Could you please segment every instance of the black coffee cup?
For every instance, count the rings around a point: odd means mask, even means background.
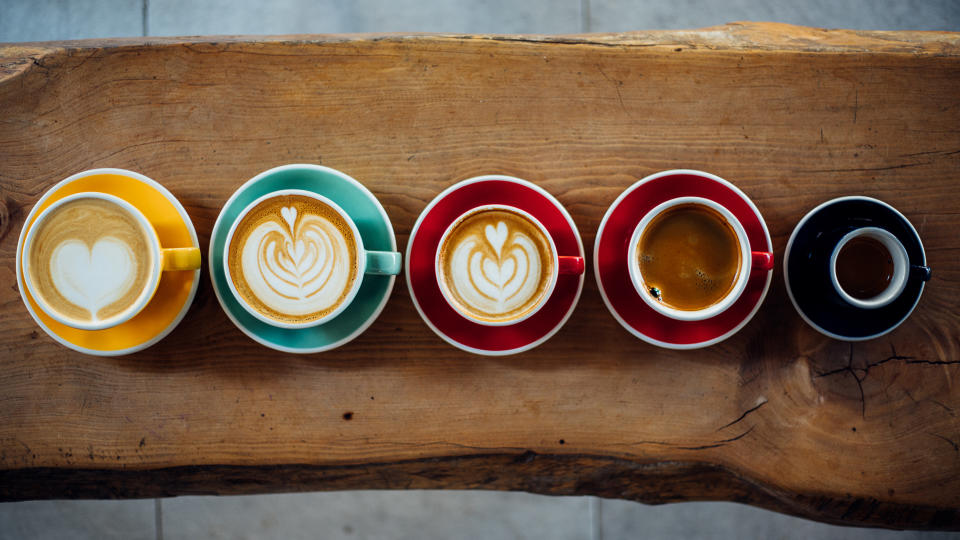
[[[882,201],[864,196],[851,196],[830,200],[814,208],[800,221],[790,237],[784,259],[784,276],[791,301],[803,319],[820,332],[833,338],[848,341],[873,339],[892,331],[909,316],[917,304],[925,284],[931,278],[931,269],[927,266],[922,242],[914,227],[900,212]]]

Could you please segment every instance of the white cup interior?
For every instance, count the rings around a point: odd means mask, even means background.
[[[227,235],[223,251],[222,264],[229,290],[240,305],[252,316],[263,322],[276,327],[288,329],[299,329],[317,326],[329,321],[338,315],[350,305],[359,290],[366,268],[366,254],[362,242],[362,238],[352,218],[338,205],[331,200],[321,195],[309,191],[296,189],[286,189],[268,193],[258,198],[246,206],[233,221]],[[250,211],[262,202],[272,198],[288,195],[297,195],[312,198],[330,207],[340,215],[351,230],[357,255],[357,274],[346,297],[337,308],[324,316],[315,320],[295,323],[277,320],[264,315],[246,301],[236,288],[231,275],[228,256],[233,237],[239,224]]]
[[[748,281],[752,264],[752,257],[749,240],[741,223],[728,209],[709,199],[698,197],[679,197],[660,204],[649,211],[636,226],[631,237],[628,252],[628,263],[631,280],[637,292],[646,304],[659,313],[675,320],[688,321],[704,320],[716,316],[730,307],[741,295]],[[731,227],[735,233],[740,251],[740,267],[737,278],[727,295],[716,303],[698,310],[681,310],[673,308],[654,298],[647,288],[641,272],[637,253],[639,241],[649,225],[657,216],[677,205],[696,204],[705,206],[718,213]]]
[[[863,227],[854,230],[844,235],[834,248],[830,260],[830,278],[835,289],[844,301],[854,306],[865,309],[875,309],[885,306],[897,298],[906,286],[909,268],[908,256],[905,248],[899,240],[891,233],[884,229],[876,227]],[[889,284],[882,292],[870,298],[864,299],[855,298],[844,290],[839,281],[836,268],[838,256],[843,248],[852,240],[862,237],[871,238],[881,243],[890,255],[893,262],[894,271]]]
[[[133,318],[149,303],[158,285],[162,270],[161,248],[158,237],[152,225],[138,209],[128,202],[111,194],[96,192],[83,192],[64,197],[43,210],[35,219],[24,241],[22,262],[24,282],[28,291],[43,312],[58,322],[71,327],[84,330],[101,330],[117,326]],[[83,199],[97,199],[107,201],[120,207],[136,220],[150,243],[150,273],[147,283],[134,303],[122,312],[105,319],[93,321],[80,321],[64,316],[52,308],[33,283],[30,270],[31,251],[36,234],[43,222],[58,208],[68,203]]]
[[[499,204],[489,204],[473,208],[457,217],[446,229],[440,239],[435,257],[435,276],[441,292],[445,300],[457,313],[471,321],[481,325],[490,326],[506,326],[516,324],[525,320],[537,313],[552,295],[558,279],[559,271],[559,257],[554,240],[542,223],[528,212],[512,206]],[[443,275],[441,261],[441,249],[450,233],[464,220],[473,215],[487,210],[503,210],[519,214],[523,216],[536,226],[549,242],[552,258],[553,273],[547,288],[542,295],[535,306],[519,317],[508,321],[492,321],[473,316],[469,311],[461,307],[447,287]]]

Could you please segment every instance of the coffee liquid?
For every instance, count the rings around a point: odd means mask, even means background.
[[[845,292],[855,298],[863,300],[874,297],[884,292],[891,282],[894,271],[894,265],[893,260],[889,252],[881,242],[873,238],[862,236],[851,240],[843,246],[837,256],[836,263],[836,270],[838,282]]]
[[[704,309],[720,301],[730,292],[740,272],[741,255],[736,233],[723,217],[712,209],[703,205],[691,203],[675,206],[660,214],[651,221],[640,239],[637,250],[641,275],[647,291],[668,307],[688,311]]]

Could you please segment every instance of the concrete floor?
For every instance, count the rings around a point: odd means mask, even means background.
[[[106,501],[43,501],[0,504],[0,539],[59,538],[101,539],[246,538],[413,538],[623,539],[638,538],[960,538],[958,534],[882,531],[829,526],[732,503],[685,503],[657,507],[586,497],[549,497],[518,493],[453,491],[347,492],[225,497],[186,497],[158,500]],[[525,0],[349,0],[215,0],[204,2],[193,0],[0,0],[0,42],[154,35],[326,33],[351,32],[414,31],[466,33],[571,33],[704,27],[738,20],[773,21],[812,26],[863,29],[960,30],[960,0],[727,0]]]

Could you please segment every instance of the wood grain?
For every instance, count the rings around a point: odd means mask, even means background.
[[[856,32],[744,23],[696,31],[577,36],[312,36],[84,41],[0,46],[0,458],[0,498],[117,497],[359,488],[470,488],[599,495],[655,503],[688,500],[734,500],[833,523],[960,530],[960,390],[952,388],[960,370],[960,240],[960,33]],[[420,211],[441,189],[469,176],[498,172],[529,179],[554,194],[572,214],[590,254],[599,220],[618,193],[648,173],[679,167],[707,170],[733,181],[754,200],[768,223],[778,262],[771,291],[757,316],[739,334],[712,348],[690,352],[661,350],[631,337],[606,311],[591,275],[574,315],[557,335],[534,351],[507,358],[474,357],[445,344],[420,321],[401,279],[379,320],[359,339],[333,352],[298,357],[271,351],[247,339],[222,313],[205,274],[193,307],[179,328],[157,346],[125,358],[92,358],[62,348],[36,327],[19,299],[13,266],[17,237],[29,208],[52,184],[73,173],[95,167],[123,167],[141,172],[165,184],[187,206],[205,249],[219,208],[238,185],[268,167],[294,162],[320,163],[345,171],[375,192],[393,221],[401,250]],[[780,264],[787,238],[800,217],[823,200],[854,193],[889,201],[916,224],[934,272],[914,315],[882,339],[851,345],[827,339],[804,324],[786,298]]]

